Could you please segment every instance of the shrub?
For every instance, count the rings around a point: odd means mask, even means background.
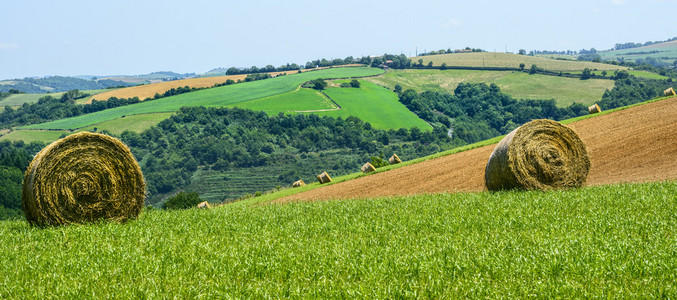
[[[183,191],[170,198],[164,203],[163,208],[167,210],[180,209],[186,209],[195,207],[202,201],[199,196],[197,192],[190,192],[188,193]]]

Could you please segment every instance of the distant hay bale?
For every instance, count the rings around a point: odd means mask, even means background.
[[[30,164],[24,176],[22,196],[22,206],[28,222],[33,225],[41,226],[54,225],[65,225],[75,223],[87,223],[99,220],[111,220],[121,222],[136,218],[143,209],[145,194],[145,182],[140,168],[127,146],[115,138],[100,134],[83,132],[68,136],[52,143],[39,152]]]
[[[202,201],[204,202],[199,203],[197,206],[198,209],[211,209],[211,205],[206,201]]]
[[[588,108],[589,112],[589,114],[593,114],[601,112],[601,109],[598,104],[595,103],[595,104],[591,106]]]
[[[402,160],[396,155],[398,154],[393,154],[389,159],[389,163],[392,164],[397,164],[402,162]]]
[[[366,162],[361,168],[361,171],[364,173],[370,173],[375,171],[376,169],[370,162]]]
[[[304,186],[306,185],[304,181],[303,180],[299,180],[295,182],[292,185],[293,188]]]
[[[321,185],[322,184],[327,183],[332,181],[328,173],[326,172],[324,172],[317,176],[317,179]]]
[[[668,89],[664,91],[664,95],[667,96],[675,96],[676,94],[675,90],[672,87],[668,88]]]
[[[590,161],[584,144],[573,130],[557,122],[545,119],[532,121],[517,128],[504,137],[492,152],[485,169],[485,182],[488,190],[498,190],[516,188],[531,190],[536,189],[544,190],[560,188],[579,187],[584,184],[590,167]]]

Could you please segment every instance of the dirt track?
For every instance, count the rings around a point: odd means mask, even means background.
[[[628,182],[641,182],[677,179],[677,97],[656,102],[569,124],[579,135],[586,145],[592,164],[587,181],[587,185],[597,185]],[[483,147],[364,177],[289,196],[278,200],[282,202],[301,200],[309,200],[355,198],[449,192],[470,191],[484,191],[484,169],[495,144]]]

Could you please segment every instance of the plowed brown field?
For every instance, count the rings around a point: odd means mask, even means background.
[[[598,185],[631,182],[645,182],[677,179],[677,97],[639,106],[576,122],[568,125],[575,130],[586,145],[592,164],[587,181],[587,185]],[[479,148],[360,178],[316,189],[279,199],[279,202],[306,200],[361,198],[387,196],[466,191],[471,192],[484,190],[484,171],[488,159],[496,144]]]

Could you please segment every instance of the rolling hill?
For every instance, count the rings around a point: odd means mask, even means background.
[[[595,79],[583,80],[572,78],[535,74],[531,75],[523,72],[505,71],[459,70],[413,70],[392,70],[381,76],[368,78],[367,80],[392,89],[398,84],[405,89],[413,89],[420,93],[425,90],[446,91],[453,91],[460,82],[480,83],[493,83],[499,86],[503,92],[519,99],[555,99],[558,106],[563,107],[575,102],[590,105],[600,100],[605,90],[614,88],[614,81],[606,79]]]
[[[128,116],[140,114],[177,111],[181,106],[205,106],[209,107],[222,106],[249,101],[293,91],[302,83],[317,78],[339,78],[373,76],[382,73],[381,69],[365,68],[333,68],[278,77],[266,80],[255,81],[209,89],[179,95],[106,110],[71,118],[63,119],[51,122],[26,126],[21,129],[64,129],[73,130],[99,123]]]
[[[677,97],[646,104],[575,122],[568,125],[578,133],[588,149],[592,164],[587,182],[588,186],[619,183],[671,180],[677,179],[677,143],[674,139],[673,133],[677,131]],[[449,192],[475,192],[484,190],[484,169],[495,144],[490,144],[475,149],[433,159],[384,172],[322,187],[283,198],[278,201],[312,200],[342,198],[363,198]]]
[[[434,55],[414,57],[410,58],[413,63],[418,63],[419,60],[423,60],[423,66],[433,61],[433,66],[441,66],[444,62],[448,66],[471,67],[518,68],[521,63],[525,63],[526,69],[535,64],[538,67],[549,71],[560,72],[582,71],[586,68],[593,70],[605,70],[610,71],[627,69],[626,67],[582,61],[558,60],[534,56],[520,55],[508,53],[484,52],[475,52],[473,53],[457,53]]]
[[[649,58],[671,65],[677,60],[677,40],[659,43],[641,47],[618,50],[604,51],[599,51],[597,52],[603,60],[616,60],[637,61],[638,59],[645,60]]]

